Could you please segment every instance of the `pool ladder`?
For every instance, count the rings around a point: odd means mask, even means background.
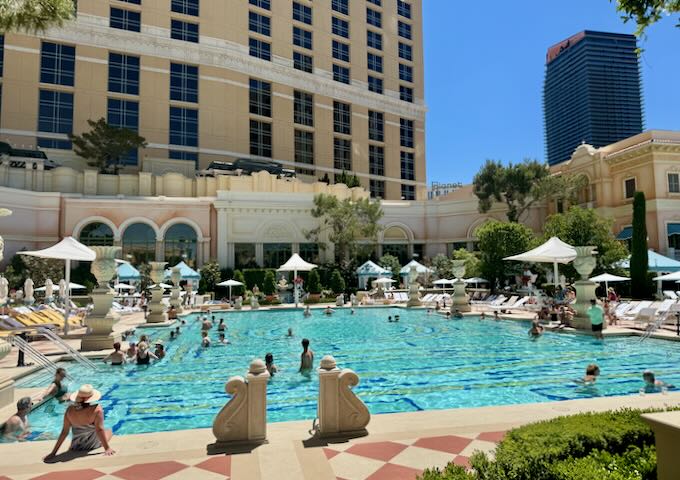
[[[13,345],[23,351],[25,355],[29,357],[35,364],[52,373],[53,373],[58,369],[57,365],[48,358],[41,352],[34,347],[29,342],[18,336],[11,336],[10,339]],[[74,380],[71,376],[67,374],[67,379]]]
[[[62,348],[66,354],[70,356],[72,360],[78,363],[82,366],[91,370],[97,370],[97,366],[90,360],[84,356],[56,334],[54,331],[44,327],[37,328],[38,333],[57,346]]]

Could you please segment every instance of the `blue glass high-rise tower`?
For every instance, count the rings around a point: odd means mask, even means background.
[[[641,132],[643,128],[643,111],[641,93],[641,80],[638,62],[636,37],[632,35],[591,31],[585,30],[549,48],[547,54],[543,101],[547,161],[552,165],[568,160],[577,146],[583,142],[599,147],[613,143]]]

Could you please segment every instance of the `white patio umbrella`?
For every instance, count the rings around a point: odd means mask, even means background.
[[[43,250],[18,252],[23,255],[35,256],[41,258],[60,259],[65,261],[65,279],[66,285],[70,285],[70,279],[71,261],[93,261],[97,258],[95,252],[72,237],[68,236],[58,243]],[[64,298],[65,308],[64,319],[64,335],[68,334],[69,325],[68,322],[70,311],[70,288],[67,288]]]
[[[373,284],[388,284],[395,283],[396,281],[390,278],[383,277],[372,281]]]
[[[217,284],[215,286],[228,287],[229,291],[229,298],[231,301],[232,293],[232,287],[237,286],[241,286],[244,284],[241,282],[237,281],[233,279],[229,279],[231,280],[224,281]]]
[[[125,283],[117,283],[113,285],[114,290],[126,290],[131,291],[136,290],[136,287]]]
[[[68,290],[73,290],[86,289],[87,287],[83,285],[72,282],[70,282]],[[47,289],[47,285],[43,286],[35,289],[35,291],[46,291]],[[66,291],[66,286],[64,281],[64,291]]]
[[[280,267],[277,271],[284,272],[294,272],[294,301],[296,309],[298,305],[298,300],[299,292],[297,284],[295,282],[295,278],[297,278],[297,271],[310,271],[318,266],[305,261],[298,255],[300,254],[294,253],[291,257],[285,264]]]
[[[475,288],[477,288],[478,284],[481,283],[489,283],[488,280],[478,277],[471,277],[473,278],[464,279],[465,283],[471,284],[469,283],[471,283],[475,285]]]
[[[609,273],[605,273],[600,275],[593,277],[588,280],[599,283],[605,282],[605,287],[607,293],[608,291],[608,282],[617,282],[628,281],[631,279],[627,277],[617,276]]]
[[[439,279],[435,281],[434,280],[433,285],[442,287],[442,293],[444,290],[446,285],[453,285],[456,281],[452,279]]]
[[[674,272],[672,273],[671,273],[659,276],[653,278],[653,280],[658,281],[676,281],[680,280],[680,272]]]
[[[507,257],[503,260],[511,260],[532,263],[553,263],[554,285],[557,286],[558,282],[558,264],[567,264],[574,260],[577,256],[576,251],[572,246],[564,242],[557,237],[552,237],[540,246],[524,253]]]
[[[147,289],[152,289],[158,286],[162,287],[164,289],[172,289],[173,287],[174,286],[169,284],[163,283],[161,283],[157,285],[155,284],[148,286]]]

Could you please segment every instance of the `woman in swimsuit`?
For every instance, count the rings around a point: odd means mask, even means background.
[[[148,350],[148,346],[145,342],[141,342],[138,346],[138,350],[136,360],[137,365],[149,365],[151,361],[151,358],[158,360],[158,357],[153,353]]]
[[[54,396],[60,402],[68,400],[68,393],[66,384],[64,382],[67,374],[65,369],[60,367],[55,372],[54,380],[44,392],[35,400],[37,404],[47,397]]]
[[[113,345],[114,351],[102,360],[105,364],[110,361],[112,366],[119,366],[123,365],[126,361],[126,356],[121,350],[121,346],[120,342],[115,342]]]

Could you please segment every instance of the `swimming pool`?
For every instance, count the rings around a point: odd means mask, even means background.
[[[77,383],[92,383],[102,391],[107,426],[119,434],[126,434],[210,427],[217,412],[229,400],[223,385],[231,375],[244,375],[251,359],[272,351],[280,371],[268,385],[268,422],[311,419],[316,416],[318,377],[303,378],[298,373],[302,337],[310,338],[316,366],[323,355],[332,354],[341,368],[351,368],[358,373],[361,382],[355,389],[373,414],[549,401],[638,393],[642,386],[641,373],[648,368],[655,370],[659,378],[680,386],[680,343],[648,339],[641,343],[638,337],[612,338],[601,343],[588,336],[547,333],[535,342],[527,338],[528,322],[481,320],[476,316],[453,321],[421,311],[389,308],[358,309],[355,315],[344,309],[327,318],[320,309],[305,319],[300,310],[237,312],[220,315],[228,324],[227,337],[233,344],[205,349],[200,347],[200,323],[195,315],[187,317],[188,323],[177,340],[169,340],[169,329],[146,329],[136,331],[165,342],[169,354],[161,362],[148,366],[102,367],[94,374],[70,362],[64,364]],[[54,436],[59,432],[65,407],[52,400],[29,415],[34,431]],[[595,387],[583,387],[572,380],[582,376],[586,365],[593,362],[600,366],[602,374]],[[19,381],[18,387],[41,386],[46,378],[33,375]],[[400,315],[400,323],[387,323],[389,315]],[[285,337],[288,327],[293,328],[294,338]],[[217,340],[217,331],[214,327],[210,337]]]

